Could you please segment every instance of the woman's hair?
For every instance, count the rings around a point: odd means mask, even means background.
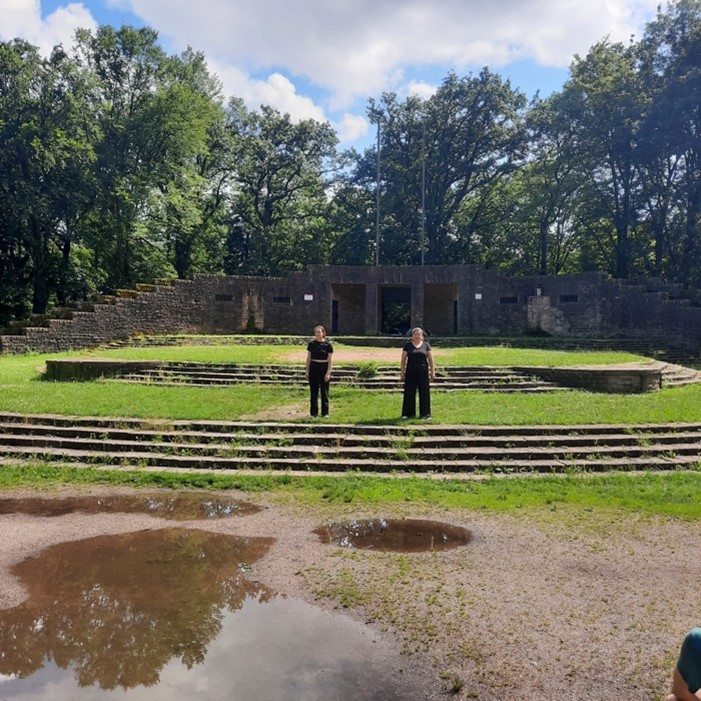
[[[313,332],[316,333],[316,332],[320,328],[323,334],[325,338],[326,336],[326,331],[324,326],[322,325],[318,325],[313,328]]]
[[[421,335],[423,339],[425,336],[423,329],[419,327],[416,327],[412,329],[411,333],[412,335],[417,332],[419,332]]]

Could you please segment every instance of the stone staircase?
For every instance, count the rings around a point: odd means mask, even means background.
[[[299,365],[273,365],[219,364],[188,362],[164,362],[156,367],[140,368],[119,377],[125,382],[166,385],[219,386],[254,383],[264,385],[305,385],[304,368]],[[436,379],[432,386],[437,391],[519,392],[538,393],[567,389],[561,385],[535,376],[525,368],[482,366],[441,366],[437,372]],[[397,366],[377,366],[370,369],[357,365],[335,365],[333,373],[333,384],[387,391],[402,391]],[[662,374],[662,385],[668,387],[679,386],[701,382],[701,372],[683,366],[659,362]]]
[[[681,365],[669,363],[663,363],[661,368],[662,372],[662,383],[663,387],[678,387],[701,382],[701,372],[697,370]]]
[[[351,471],[377,474],[470,475],[486,473],[551,473],[647,470],[696,469],[701,468],[701,423],[680,424],[541,426],[479,426],[412,423],[397,425],[338,425],[315,422],[171,421],[0,413],[0,462],[10,464],[34,461],[111,469],[136,469],[154,471],[215,471],[219,472],[280,471],[297,474],[341,473]]]
[[[165,362],[154,368],[142,368],[124,375],[120,379],[127,382],[151,384],[205,386],[222,386],[253,383],[264,385],[306,385],[303,365],[273,365],[218,364],[187,362]],[[439,368],[433,387],[437,391],[468,390],[494,392],[545,392],[563,388],[555,384],[529,375],[527,370],[504,367],[448,367]],[[335,365],[333,371],[333,384],[387,391],[401,391],[402,387],[397,366],[378,366],[371,369],[358,365]]]

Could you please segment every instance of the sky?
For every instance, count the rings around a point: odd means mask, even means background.
[[[366,116],[367,100],[392,91],[402,99],[413,92],[427,99],[451,70],[459,76],[475,75],[485,66],[531,98],[538,92],[542,98],[562,88],[575,55],[584,56],[593,44],[605,38],[626,43],[641,38],[645,24],[654,18],[660,0],[87,0],[71,2],[62,0],[0,0],[0,41],[21,37],[48,53],[55,44],[71,45],[76,27],[94,29],[101,24],[147,26],[157,30],[161,45],[168,53],[178,54],[189,47],[206,55],[210,71],[220,76],[224,94],[241,97],[251,110],[267,104],[298,119],[311,118],[332,123],[343,147],[365,148],[372,140],[372,128]]]

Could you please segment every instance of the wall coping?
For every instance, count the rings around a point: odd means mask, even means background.
[[[662,388],[662,365],[653,366],[636,363],[625,364],[601,366],[584,365],[560,367],[520,367],[514,368],[542,379],[567,387],[602,393],[619,393],[632,394],[652,392]]]

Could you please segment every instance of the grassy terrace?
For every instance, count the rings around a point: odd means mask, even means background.
[[[0,356],[0,411],[172,419],[231,420],[254,416],[272,408],[283,408],[280,418],[284,420],[284,406],[303,406],[307,397],[306,389],[255,386],[215,387],[174,387],[131,385],[109,380],[91,383],[52,383],[41,380],[45,358],[92,356],[138,359],[188,360],[201,362],[272,363],[303,363],[305,349],[289,346],[184,346],[167,348],[135,348],[56,355]],[[448,424],[497,425],[694,422],[701,421],[701,384],[642,395],[609,395],[572,391],[554,392],[547,395],[502,395],[474,392],[432,393],[432,407],[435,422]],[[523,365],[611,364],[645,359],[626,353],[594,353],[496,348],[437,349],[437,362],[441,365]],[[399,422],[400,399],[395,394],[332,386],[332,421],[339,423],[363,423],[382,424]],[[343,363],[344,350],[344,346],[336,346],[336,363]],[[368,363],[373,360],[373,349],[364,349]],[[353,349],[353,363],[358,364],[357,349]],[[376,349],[385,355],[388,349]],[[398,368],[399,350],[395,353]]]
[[[0,471],[0,487],[47,486],[59,483],[110,483],[178,487],[236,488],[269,492],[270,497],[306,504],[338,502],[387,503],[408,501],[459,508],[477,508],[503,511],[536,507],[555,508],[559,506],[620,508],[691,518],[701,517],[701,500],[697,499],[701,475],[694,472],[638,475],[626,474],[505,479],[491,478],[470,482],[420,480],[389,480],[356,474],[324,478],[294,478],[288,475],[233,476],[124,473],[33,465],[20,468],[5,465]],[[0,411],[173,419],[232,420],[252,417],[275,408],[283,421],[286,406],[305,406],[307,389],[244,386],[203,388],[132,385],[110,380],[88,383],[54,383],[41,380],[44,363],[47,357],[90,356],[262,364],[304,362],[304,349],[297,346],[233,346],[229,345],[118,349],[67,354],[0,357]],[[701,422],[701,385],[693,385],[642,395],[606,395],[572,391],[535,395],[503,395],[474,392],[432,393],[434,423],[478,425]],[[609,364],[645,359],[626,353],[588,353],[496,348],[436,349],[438,365],[542,365]],[[400,398],[395,394],[332,386],[332,423],[398,424]],[[339,344],[336,348],[336,363],[359,363],[357,356],[344,362],[344,351],[352,352]],[[373,349],[366,349],[368,362],[373,360]]]

